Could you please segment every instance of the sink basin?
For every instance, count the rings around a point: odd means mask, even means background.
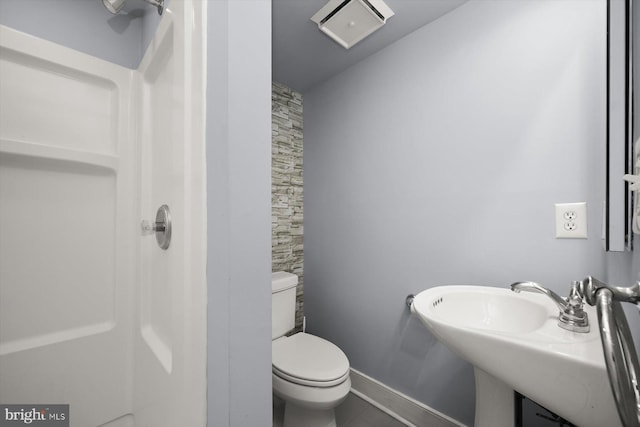
[[[437,298],[426,299],[431,303],[420,311],[427,313],[432,323],[442,323],[458,328],[471,328],[488,332],[503,333],[524,333],[533,331],[539,328],[552,316],[558,313],[550,313],[544,304],[524,298],[512,292],[505,292],[501,289],[469,286],[457,286],[441,288],[425,292],[424,296],[436,294]]]
[[[411,308],[436,337],[478,369],[501,381],[509,387],[530,398],[578,426],[584,427],[621,426],[610,388],[598,330],[597,315],[593,307],[585,306],[591,325],[591,332],[578,334],[558,327],[558,309],[551,299],[541,294],[531,293],[516,293],[506,288],[475,286],[442,286],[429,289],[417,294]]]

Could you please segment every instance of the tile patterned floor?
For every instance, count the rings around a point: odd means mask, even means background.
[[[384,412],[353,394],[349,393],[347,399],[340,405],[336,409],[336,419],[337,427],[405,427],[403,423],[390,416]],[[284,408],[282,403],[278,402],[274,399],[274,412],[273,427],[282,427],[283,413]]]

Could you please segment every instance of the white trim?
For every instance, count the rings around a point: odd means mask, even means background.
[[[427,425],[431,427],[465,427],[464,424],[416,400],[402,393],[391,388],[377,380],[351,368],[350,376],[352,383],[352,393],[392,417],[410,427],[423,426]]]

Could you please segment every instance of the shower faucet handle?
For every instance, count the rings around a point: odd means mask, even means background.
[[[148,235],[153,234],[158,231],[164,232],[166,227],[166,224],[162,222],[152,222],[148,220],[142,220],[141,223],[141,227],[142,235]]]
[[[143,220],[141,222],[141,235],[146,235],[155,234],[157,242],[161,249],[166,250],[170,245],[172,229],[170,211],[168,205],[163,205],[157,210],[155,221]]]

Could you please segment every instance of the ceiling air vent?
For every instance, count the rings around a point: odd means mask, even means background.
[[[348,49],[384,25],[387,19],[395,14],[382,0],[331,0],[310,19],[318,24],[319,29],[345,48]]]

